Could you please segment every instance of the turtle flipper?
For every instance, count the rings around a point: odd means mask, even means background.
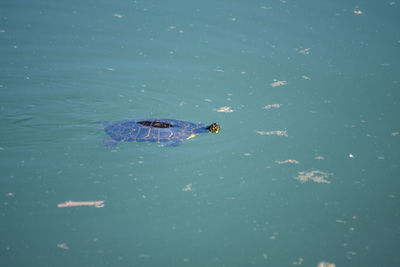
[[[110,140],[104,140],[103,143],[106,147],[113,148],[115,148],[116,147],[118,142],[112,139],[108,139]]]
[[[174,140],[174,141],[164,146],[169,147],[175,147],[180,145],[184,142],[181,140]]]

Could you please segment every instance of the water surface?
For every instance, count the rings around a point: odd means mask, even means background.
[[[5,1],[0,4],[0,213],[0,264],[6,266],[314,266],[323,261],[340,266],[399,266],[400,233],[399,201],[399,96],[400,58],[399,3],[376,1],[336,1],[331,3],[318,1],[153,1]],[[108,138],[98,122],[134,119],[147,117],[163,117],[205,123],[219,122],[223,128],[218,135],[204,134],[173,148],[151,143],[120,143],[116,149],[105,148],[102,141]],[[104,201],[104,207],[86,206],[58,208],[67,201]]]

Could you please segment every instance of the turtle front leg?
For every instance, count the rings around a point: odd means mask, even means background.
[[[103,143],[106,147],[113,148],[115,148],[116,147],[118,142],[116,140],[110,139],[108,140],[104,140]]]
[[[184,142],[181,140],[175,140],[170,143],[164,146],[169,147],[175,147],[180,145]]]

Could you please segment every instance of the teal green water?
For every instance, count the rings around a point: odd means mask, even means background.
[[[317,266],[321,261],[341,266],[400,266],[400,261],[400,119],[400,65],[400,3],[387,1],[192,1],[75,1],[19,1],[3,0],[0,5],[0,266]],[[219,134],[203,134],[177,147],[166,147],[153,143],[120,143],[115,150],[102,146],[106,135],[98,121],[116,121],[145,117],[162,117],[205,123],[219,122],[223,128]],[[104,207],[85,206],[58,208],[58,204],[70,201],[104,201]]]

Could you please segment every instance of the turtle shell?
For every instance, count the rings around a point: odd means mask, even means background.
[[[128,142],[132,141],[139,142],[169,142],[178,143],[195,136],[196,132],[195,131],[200,128],[205,128],[202,124],[198,125],[190,122],[170,119],[142,119],[138,120],[125,121],[110,123],[106,123],[105,132],[110,136],[112,140],[117,141]]]

